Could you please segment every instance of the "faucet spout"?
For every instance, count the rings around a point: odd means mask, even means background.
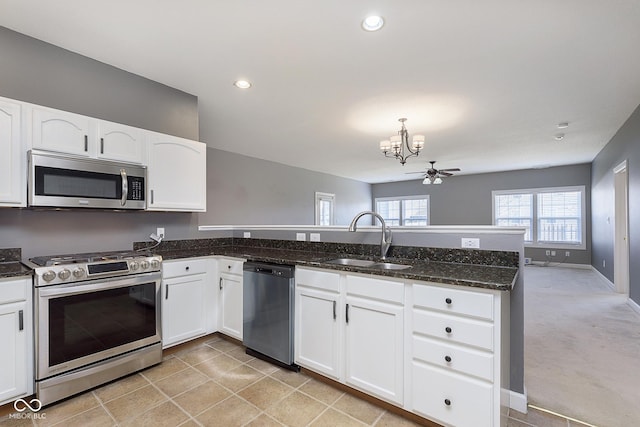
[[[376,218],[380,221],[382,226],[381,243],[381,259],[384,260],[386,259],[386,255],[391,245],[392,237],[392,233],[391,229],[387,226],[384,219],[381,215],[376,212],[372,211],[364,211],[357,214],[353,219],[349,227],[349,232],[355,232],[357,229],[357,222],[362,216],[366,215],[370,215]]]

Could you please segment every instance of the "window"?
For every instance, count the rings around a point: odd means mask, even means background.
[[[505,191],[493,191],[493,199],[494,225],[501,226],[518,226],[526,228],[525,237],[525,242],[531,245],[549,246],[553,247],[574,246],[585,247],[585,187],[575,187],[551,188]]]
[[[384,218],[387,225],[400,226],[427,226],[429,223],[429,196],[418,196],[414,197],[388,198],[378,198],[375,200],[376,204],[376,211]]]
[[[329,226],[334,224],[334,214],[335,194],[316,192],[315,195],[315,224],[318,225]]]

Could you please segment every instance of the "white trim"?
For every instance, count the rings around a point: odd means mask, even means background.
[[[314,217],[315,225],[319,225],[320,215],[320,201],[328,201],[331,203],[330,208],[330,223],[333,225],[335,221],[335,208],[336,198],[335,194],[331,193],[321,192],[315,192],[315,213]]]
[[[374,199],[374,210],[377,212],[378,205],[377,207],[378,202],[393,201],[400,201],[400,210],[399,214],[400,216],[399,220],[401,224],[405,221],[403,203],[401,203],[405,200],[427,200],[427,215],[426,222],[428,227],[431,222],[431,206],[430,195],[426,194],[426,195],[397,196],[391,197],[378,197]],[[418,228],[421,226],[408,226],[407,227]]]
[[[537,266],[542,267],[556,267],[563,268],[586,269],[592,269],[593,267],[589,264],[565,263],[557,262],[549,261],[551,262],[541,261],[532,261],[529,265]]]
[[[523,414],[527,414],[527,404],[528,406],[526,391],[525,389],[525,393],[519,393],[509,390],[502,389],[502,393],[507,393],[509,397],[509,408],[513,410],[517,411]]]
[[[432,234],[455,233],[486,234],[496,234],[523,235],[526,230],[522,227],[473,226],[439,226],[417,227],[402,227],[392,226],[393,233],[421,233]],[[199,225],[197,231],[233,231],[237,230],[252,231],[272,231],[276,230],[291,231],[301,231],[305,230],[314,231],[343,231],[348,232],[348,226],[326,226],[304,225]],[[380,226],[358,226],[357,232],[364,231],[380,231]]]
[[[626,159],[613,168],[613,172],[616,173],[618,173],[627,169],[627,161]]]
[[[639,305],[634,301],[630,298],[628,298],[627,301],[627,303],[632,309],[633,310],[640,315],[640,305]]]
[[[598,270],[595,267],[591,266],[593,271],[606,283],[608,287],[610,287],[613,292],[616,292],[615,285],[605,276]]]

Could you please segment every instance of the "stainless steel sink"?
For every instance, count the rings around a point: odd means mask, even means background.
[[[399,270],[411,268],[413,266],[409,265],[383,262],[379,262],[368,260],[357,259],[347,258],[337,258],[326,262],[329,263],[334,264],[359,267],[379,269],[386,270]]]
[[[407,269],[413,267],[410,265],[391,263],[381,262],[379,263],[375,263],[370,266],[372,268],[387,270],[400,270]]]
[[[376,263],[375,261],[347,258],[337,258],[326,262],[329,263],[334,264],[350,266],[363,267],[370,267]]]

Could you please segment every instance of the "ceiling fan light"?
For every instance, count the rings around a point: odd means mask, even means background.
[[[425,177],[422,183],[426,185],[432,184],[431,183],[431,181],[429,177]]]
[[[436,177],[433,182],[435,184],[442,184],[443,182],[442,178],[440,177]]]

